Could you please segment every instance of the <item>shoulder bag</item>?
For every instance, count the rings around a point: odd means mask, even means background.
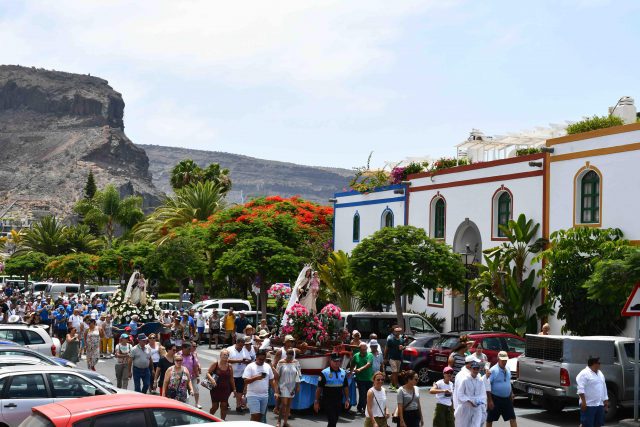
[[[396,424],[399,424],[398,408],[397,407],[392,416],[392,422]],[[411,400],[406,404],[403,405],[403,413],[409,405],[415,400],[415,391],[413,391]],[[398,391],[404,393],[404,390],[400,391]],[[404,401],[404,396],[403,399]]]

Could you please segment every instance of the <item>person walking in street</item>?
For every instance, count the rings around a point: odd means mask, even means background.
[[[112,318],[111,314],[106,314],[103,321],[101,325],[102,332],[101,345],[101,353],[104,354],[104,357],[109,358],[113,357],[113,346],[114,342],[113,337],[113,325]]]
[[[295,358],[295,351],[291,348],[286,351],[286,357],[278,362],[276,369],[276,382],[278,383],[279,397],[279,407],[277,427],[288,425],[288,420],[290,413],[290,409],[291,403],[296,394],[300,392],[301,372],[301,368],[299,363]]]
[[[403,371],[404,385],[398,389],[397,402],[398,418],[400,427],[419,427],[424,426],[423,414],[421,409],[419,389],[417,385],[419,380],[419,376],[413,370]]]
[[[465,355],[467,348],[466,342],[460,341],[452,350],[449,356],[448,361],[448,366],[453,369],[453,377],[455,381],[457,375],[465,365],[467,356]]]
[[[211,415],[214,415],[220,407],[220,418],[225,421],[229,407],[229,398],[232,392],[236,395],[235,383],[233,380],[233,370],[229,361],[229,350],[223,349],[220,353],[220,360],[212,363],[207,372],[207,377],[214,388],[210,390],[210,396],[212,405],[210,411]]]
[[[169,367],[166,371],[162,388],[162,396],[170,398],[185,403],[187,401],[189,394],[193,394],[193,385],[191,381],[191,377],[188,369],[183,366],[183,355],[176,354],[174,358],[174,366]]]
[[[86,350],[86,358],[88,369],[94,371],[100,356],[100,344],[103,333],[96,325],[96,319],[90,319],[88,329],[84,333],[84,338]]]
[[[148,337],[149,342],[147,347],[151,356],[152,361],[153,365],[150,369],[150,389],[151,393],[155,393],[157,385],[154,380],[156,371],[159,365],[161,345],[157,342],[157,338],[155,334],[151,333]]]
[[[185,341],[182,346],[182,350],[177,354],[183,356],[183,366],[188,369],[191,377],[191,382],[193,386],[192,394],[194,395],[195,405],[198,409],[202,409],[202,407],[199,403],[199,391],[198,386],[200,379],[201,367],[193,346],[191,342],[187,342]]]
[[[183,325],[181,324],[180,317],[176,316],[173,321],[173,323],[170,329],[171,342],[177,347],[175,348],[181,349],[184,340],[185,334]]]
[[[452,401],[453,384],[452,379],[453,369],[448,366],[443,369],[443,376],[444,378],[435,382],[428,393],[436,395],[437,402],[434,413],[433,422],[433,427],[454,427],[455,423],[454,418],[454,411]]]
[[[174,359],[176,351],[176,347],[168,340],[164,345],[165,350],[165,354],[161,356],[155,373],[154,374],[154,383],[158,388],[159,394],[163,396],[163,387],[165,375],[167,370],[172,366],[174,366]]]
[[[399,386],[398,377],[400,371],[402,359],[402,353],[404,341],[402,340],[400,335],[403,329],[397,325],[394,325],[391,334],[387,337],[387,341],[384,353],[384,360],[389,363],[391,370],[391,382],[390,391],[397,391]]]
[[[368,352],[368,346],[366,342],[360,342],[358,352],[356,352],[351,361],[351,373],[355,376],[358,393],[358,397],[357,410],[359,414],[364,416],[367,403],[367,393],[372,386],[373,368],[373,355]]]
[[[220,319],[217,311],[214,309],[213,314],[208,318],[209,330],[209,349],[211,349],[212,342],[215,342],[215,348],[217,349],[219,345],[220,333],[221,328]]]
[[[146,394],[150,384],[150,368],[153,364],[149,350],[147,347],[148,339],[144,333],[140,333],[138,336],[138,344],[131,350],[130,357],[130,365],[129,378],[133,377],[134,385],[134,391]]]
[[[367,416],[364,423],[364,427],[387,427],[390,415],[387,407],[385,390],[382,388],[385,378],[385,374],[377,370],[373,375],[373,386],[368,390],[366,399],[367,401]]]
[[[234,311],[232,306],[224,316],[222,322],[224,326],[225,330],[225,343],[228,345],[235,344],[235,321],[236,317]]]
[[[347,372],[341,368],[342,357],[337,353],[332,353],[330,357],[329,367],[321,371],[315,397],[314,406],[314,410],[317,414],[321,407],[326,414],[328,422],[327,427],[336,427],[341,411],[350,409],[349,387]]]
[[[207,320],[204,314],[202,306],[194,315],[194,319],[196,326],[196,330],[197,334],[196,341],[198,344],[202,344],[202,341],[204,337],[205,325]]]
[[[374,374],[377,372],[384,372],[384,358],[382,354],[379,349],[379,344],[376,339],[372,339],[369,343],[369,348],[371,353],[373,357],[372,367]]]
[[[78,363],[80,358],[79,352],[80,342],[79,337],[77,333],[77,329],[73,326],[71,326],[67,335],[66,340],[65,349],[61,357],[74,363]]]
[[[117,384],[117,388],[127,389],[129,378],[129,360],[132,347],[128,340],[129,340],[129,335],[125,333],[120,335],[119,342],[116,346],[115,351],[116,364],[115,365],[115,371]]]
[[[493,422],[498,421],[501,415],[504,421],[509,421],[511,427],[517,427],[517,423],[513,403],[514,397],[511,384],[511,373],[509,369],[506,369],[506,365],[509,358],[507,351],[500,351],[498,354],[498,362],[490,370],[491,373],[489,377],[490,386],[490,390],[487,390],[487,418],[486,426],[491,427]]]
[[[454,412],[456,427],[482,427],[484,419],[484,407],[486,407],[486,399],[487,399],[484,382],[480,377],[479,372],[481,367],[480,363],[473,361],[471,364],[471,369],[470,374],[456,380],[455,387],[457,391],[457,405]]]
[[[242,392],[244,389],[244,383],[243,374],[247,364],[249,362],[249,358],[244,347],[244,338],[241,338],[232,346],[228,348],[229,354],[229,362],[232,366],[236,393],[236,412],[242,412],[244,408],[244,403],[242,400]]]
[[[608,411],[609,399],[604,375],[600,370],[600,357],[590,357],[587,362],[587,366],[577,375],[576,380],[580,406],[580,420],[582,427],[599,427],[604,425],[605,412]]]
[[[239,311],[239,317],[235,318],[234,325],[235,335],[236,341],[239,337],[246,338],[251,338],[246,336],[245,332],[245,328],[249,325],[249,321],[246,317],[245,311]]]
[[[278,386],[274,379],[275,377],[271,366],[265,362],[267,355],[266,350],[261,350],[257,353],[255,362],[249,363],[243,373],[244,384],[243,395],[246,397],[247,405],[250,411],[251,421],[266,423],[266,417],[269,394],[269,384],[274,390],[275,397],[279,397],[279,393]]]

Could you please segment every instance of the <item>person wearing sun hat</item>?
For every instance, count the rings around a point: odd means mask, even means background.
[[[494,421],[498,421],[501,415],[504,421],[509,421],[512,427],[517,425],[515,412],[513,405],[513,393],[511,383],[511,371],[505,367],[509,358],[507,351],[500,351],[498,354],[498,361],[490,370],[491,374],[489,379],[491,387],[487,395],[487,405],[488,409],[487,416],[487,426],[491,427]]]
[[[147,346],[148,340],[144,333],[140,333],[138,336],[138,344],[131,350],[129,366],[130,366],[129,377],[133,377],[134,383],[134,388],[136,392],[141,392],[142,394],[146,394],[150,385],[150,368],[154,367],[150,352]]]
[[[436,405],[433,418],[433,427],[454,427],[455,423],[454,416],[454,412],[452,398],[453,384],[452,380],[453,374],[453,368],[446,366],[443,371],[443,376],[444,378],[435,382],[428,393],[436,395],[437,402]]]
[[[470,373],[463,378],[456,380],[455,388],[457,391],[457,397],[458,403],[455,407],[455,425],[462,427],[480,427],[484,424],[487,397],[484,383],[480,377],[479,372],[481,367],[481,363],[473,361],[470,368]]]

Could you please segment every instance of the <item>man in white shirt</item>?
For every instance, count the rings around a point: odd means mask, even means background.
[[[273,371],[270,365],[265,362],[267,354],[267,350],[259,350],[256,356],[256,360],[248,365],[244,371],[243,375],[244,383],[244,391],[243,393],[246,397],[251,416],[251,421],[266,423],[266,418],[267,406],[269,395],[269,385],[274,388],[275,397],[278,398],[278,390],[275,383]]]
[[[206,319],[206,318],[203,312],[203,308],[199,308],[197,313],[194,314],[194,319],[196,324],[197,334],[197,341],[200,345],[202,339],[203,339],[205,329]]]
[[[604,425],[604,417],[605,413],[608,409],[608,395],[604,376],[600,370],[600,362],[599,357],[590,357],[587,362],[587,366],[577,375],[576,380],[581,412],[580,413],[580,422],[583,427],[599,427]]]
[[[80,333],[80,327],[83,321],[83,317],[80,315],[80,311],[77,307],[73,309],[73,314],[69,317],[68,321],[71,325],[71,326],[75,327],[78,333]]]
[[[461,382],[457,374],[456,377],[455,389],[457,394],[458,404],[455,408],[455,423],[456,427],[481,427],[485,419],[484,414],[486,406],[486,394],[484,382],[479,375],[481,364],[475,361],[471,363],[471,370],[469,375],[464,376]]]
[[[228,348],[229,354],[229,358],[228,363],[230,363],[232,367],[236,393],[236,410],[241,413],[243,409],[242,395],[242,391],[244,388],[244,383],[243,374],[246,367],[250,361],[250,357],[247,353],[244,347],[245,339],[241,338],[242,339],[237,339],[235,344]]]

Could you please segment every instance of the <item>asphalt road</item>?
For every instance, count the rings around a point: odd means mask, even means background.
[[[552,414],[545,411],[523,398],[516,398],[516,413],[519,427],[562,426],[579,426],[579,412],[578,407],[567,408],[561,414]],[[294,417],[290,423],[291,427],[322,426],[326,425],[326,419],[322,414],[318,415],[311,410],[304,411],[294,411]],[[432,415],[435,407],[435,398],[427,393],[428,387],[421,387],[421,404],[424,411],[425,425],[431,426]],[[202,365],[202,369],[206,370],[211,363],[216,360],[219,352],[215,350],[209,350],[206,345],[198,347],[198,356]],[[100,373],[110,378],[115,385],[115,359],[100,359],[97,369]],[[353,423],[357,425],[364,425],[364,417],[357,415],[353,409],[341,417],[340,424]],[[226,419],[230,421],[249,420],[249,416],[247,412],[240,414],[235,411],[235,401],[231,397],[230,404],[232,409]],[[205,411],[209,411],[210,405],[209,391],[200,386],[200,403]],[[396,393],[387,392],[388,405],[391,413],[395,408]],[[266,422],[271,425],[275,425],[277,420],[270,407]],[[632,417],[632,411],[622,410],[620,414],[620,419]],[[508,426],[508,422],[501,421],[494,423],[494,426]],[[86,362],[82,359],[77,366],[86,369]],[[193,397],[190,397],[189,403],[194,404]],[[131,381],[128,388],[133,390],[133,385]],[[618,423],[608,423],[607,426],[614,426]]]

